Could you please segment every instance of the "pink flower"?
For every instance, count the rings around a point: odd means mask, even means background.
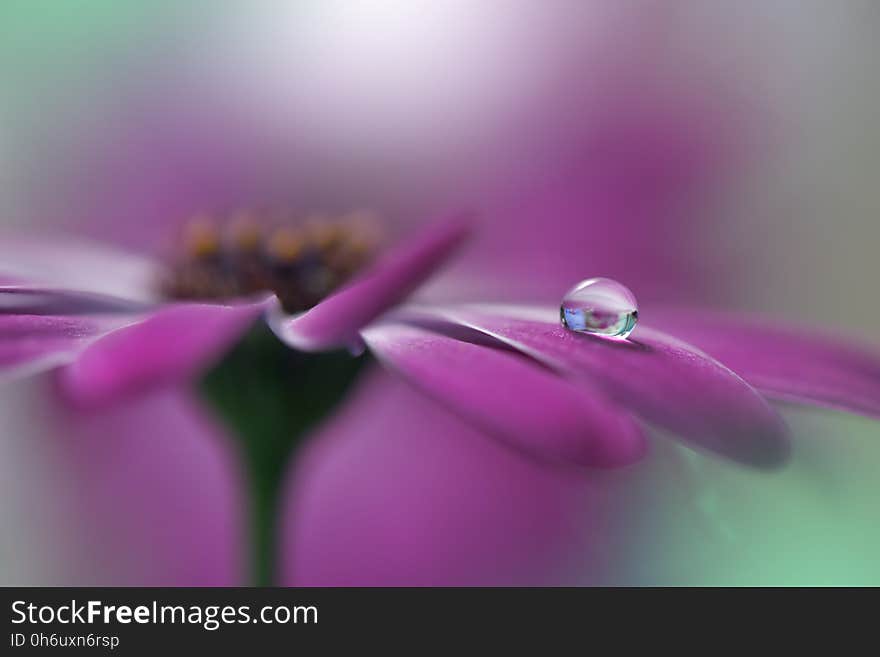
[[[281,338],[298,346],[342,346],[356,341],[359,330],[407,295],[444,261],[465,235],[466,225],[460,219],[453,219],[437,225],[380,259],[362,276],[314,309],[293,320],[299,330],[292,332],[278,296],[262,294],[260,298],[220,299],[217,303],[168,301],[157,298],[157,286],[163,277],[161,263],[129,258],[125,254],[102,250],[103,260],[98,258],[93,248],[67,243],[62,246],[7,239],[6,246],[16,252],[6,257],[6,269],[13,277],[32,272],[39,278],[57,278],[59,283],[70,277],[80,276],[76,289],[41,284],[1,286],[3,340],[2,366],[9,376],[63,366],[58,381],[71,400],[88,405],[104,403],[147,389],[188,380],[216,361],[261,315],[266,315]],[[108,280],[118,287],[126,280],[126,296],[114,296],[103,293]],[[96,277],[91,287],[82,275],[90,267]],[[48,256],[55,275],[40,264]]]
[[[317,351],[364,344],[391,370],[480,431],[544,462],[603,468],[626,465],[641,459],[646,452],[645,427],[661,428],[698,447],[751,466],[765,467],[783,464],[789,449],[786,427],[766,397],[822,405],[880,417],[880,359],[869,351],[789,328],[748,322],[736,317],[709,317],[685,312],[659,311],[646,319],[626,342],[573,333],[559,325],[556,308],[482,304],[398,305],[412,290],[444,261],[465,234],[465,224],[456,219],[437,224],[391,252],[351,282],[304,313],[286,316],[276,295],[255,301],[212,303],[149,303],[150,289],[133,286],[128,297],[102,294],[100,280],[123,281],[131,261],[119,258],[117,270],[105,260],[93,291],[81,280],[76,289],[35,285],[7,285],[0,288],[3,361],[7,375],[59,367],[57,381],[67,397],[83,405],[105,404],[136,393],[183,384],[220,356],[262,313],[281,340],[300,350]],[[21,263],[38,272],[38,250],[17,246]],[[68,245],[65,253],[96,265],[94,255]]]
[[[571,80],[561,81],[567,108],[540,115],[540,140],[554,135],[548,145],[512,148],[512,158],[535,162],[510,179],[474,181],[479,210],[489,216],[460,265],[437,279],[417,306],[400,303],[444,262],[464,236],[459,222],[438,224],[302,315],[287,316],[272,296],[215,299],[215,303],[168,302],[155,296],[158,262],[73,242],[4,241],[0,361],[16,395],[7,403],[46,423],[46,432],[31,428],[37,450],[56,451],[66,497],[51,523],[94,514],[91,540],[77,543],[77,551],[108,567],[74,575],[61,570],[53,583],[237,583],[240,482],[225,430],[191,395],[188,382],[219,359],[263,315],[281,339],[298,349],[329,349],[364,342],[397,377],[378,371],[368,374],[351,399],[325,421],[291,474],[285,508],[284,579],[291,584],[569,583],[566,560],[580,550],[595,575],[611,562],[605,531],[621,515],[602,502],[604,470],[645,459],[651,429],[662,429],[698,448],[755,467],[783,464],[790,448],[787,431],[770,400],[780,398],[878,416],[878,361],[871,351],[786,327],[667,310],[659,303],[707,287],[710,277],[693,277],[684,204],[701,195],[731,159],[728,115],[664,89],[664,77],[645,88],[641,52],[611,83],[587,129],[580,125],[584,99],[570,96]],[[238,131],[239,125],[205,117],[206,102],[193,102],[194,117],[167,116],[148,106],[147,125],[108,132],[106,151],[77,153],[69,187],[91,190],[83,205],[61,195],[58,212],[99,217],[89,230],[151,254],[174,229],[167,222],[206,203],[224,207],[284,193],[305,205],[356,200],[372,179],[342,184],[305,157],[295,175]],[[617,277],[654,304],[628,344],[568,333],[557,322],[556,296],[579,278],[598,273]],[[404,190],[365,199],[398,218],[435,203],[408,180]],[[55,389],[26,395],[22,376],[49,369]],[[462,304],[487,299],[516,305]],[[287,192],[290,177],[302,187]]]
[[[127,297],[108,296],[81,283],[76,289],[38,285],[2,286],[3,366],[10,374],[60,367],[58,381],[68,398],[82,404],[107,403],[134,393],[187,381],[221,356],[255,320],[264,314],[278,337],[296,350],[319,351],[365,345],[394,372],[481,429],[543,459],[601,467],[624,465],[642,457],[645,448],[642,421],[661,427],[698,446],[749,464],[761,466],[781,464],[788,450],[784,425],[762,394],[875,414],[880,410],[880,384],[876,379],[878,364],[867,351],[773,327],[750,325],[735,317],[720,320],[667,311],[653,324],[649,316],[628,341],[612,341],[573,333],[560,326],[555,308],[475,305],[403,306],[388,314],[445,260],[465,236],[466,224],[456,218],[436,225],[386,255],[347,285],[305,312],[287,316],[275,294],[256,300],[224,300],[220,303],[148,302],[153,288],[133,287]],[[98,272],[101,278],[120,282],[126,272],[105,262]],[[93,255],[68,245],[66,256],[96,264]],[[40,267],[21,244],[17,254],[36,271]]]
[[[183,382],[205,370],[263,314],[280,339],[303,352],[359,347],[361,340],[391,370],[483,430],[541,458],[596,467],[625,465],[642,457],[645,446],[641,420],[671,431],[696,445],[746,463],[762,466],[782,463],[788,450],[783,423],[760,393],[876,414],[880,408],[880,391],[869,353],[819,339],[799,337],[787,329],[753,328],[736,317],[720,320],[666,311],[652,327],[650,316],[627,342],[612,341],[576,334],[560,326],[555,308],[479,305],[403,306],[387,314],[442,263],[465,235],[465,223],[455,218],[437,225],[390,253],[350,283],[302,314],[286,316],[277,295],[251,301],[230,299],[220,303],[148,302],[154,288],[133,286],[128,297],[108,296],[82,282],[77,289],[31,285],[1,286],[4,369],[12,372],[61,367],[58,380],[68,398],[82,404],[105,403],[159,386]],[[130,263],[118,256],[118,271],[106,260],[98,271],[102,280],[123,281]],[[66,259],[98,265],[92,255],[68,244]],[[40,266],[21,244],[17,250],[34,270]],[[56,252],[54,266],[63,264]]]

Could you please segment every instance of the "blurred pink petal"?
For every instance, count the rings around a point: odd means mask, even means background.
[[[127,320],[117,317],[25,315],[10,315],[0,314],[0,379],[18,378],[53,368],[73,361],[85,346],[97,336],[125,324]]]
[[[553,310],[542,311],[530,308],[479,306],[445,310],[437,315],[482,332],[569,376],[594,383],[614,401],[652,423],[669,430],[698,446],[754,466],[774,466],[783,463],[788,453],[787,430],[778,415],[759,394],[733,372],[696,349],[668,335],[639,325],[631,338],[625,341],[578,334],[562,328]]]
[[[0,290],[0,314],[37,315],[81,315],[93,313],[132,313],[148,309],[145,304],[130,300],[100,293],[67,288],[55,288],[31,285],[1,285]]]
[[[61,371],[59,377],[63,390],[71,399],[83,404],[104,403],[165,384],[188,380],[202,372],[226,352],[265,310],[268,301],[256,301],[230,305],[208,304],[175,304],[166,306],[141,320],[105,335],[88,346],[71,365]]]
[[[94,413],[69,408],[51,390],[44,376],[0,389],[0,404],[4,419],[2,442],[3,466],[0,512],[4,518],[4,552],[15,561],[3,578],[3,584],[39,585],[176,586],[233,586],[242,584],[243,538],[242,484],[232,440],[188,392],[166,389],[128,400]]]
[[[789,401],[819,405],[880,418],[880,352],[877,348],[865,347],[843,340],[772,321],[726,315],[688,312],[664,312],[657,319],[658,326],[667,329],[703,350],[741,375],[744,379],[767,395]]]
[[[0,240],[0,275],[4,282],[38,284],[54,287],[106,295],[141,302],[154,302],[157,296],[156,284],[161,272],[160,266],[152,260],[97,242],[92,242],[76,236],[55,233],[50,235],[1,235]]]
[[[386,324],[368,329],[363,336],[370,349],[383,363],[406,378],[416,387],[488,432],[539,458],[591,466],[619,466],[637,461],[645,453],[645,440],[640,428],[625,411],[605,400],[601,393],[572,383],[512,352],[474,344],[417,328],[394,324]]]
[[[307,351],[318,351],[356,344],[358,331],[410,294],[442,265],[461,244],[468,233],[469,222],[463,216],[453,216],[428,228],[383,256],[380,261],[345,287],[303,314],[290,318],[279,313],[270,319],[270,324],[281,339],[295,348]]]
[[[609,518],[601,495],[588,495],[595,482],[580,470],[547,465],[521,455],[468,426],[388,373],[376,371],[358,386],[348,403],[321,428],[292,470],[285,511],[282,583],[297,586],[375,585],[559,585],[571,582],[570,564],[589,564],[592,572],[601,572],[614,547],[599,538]]]

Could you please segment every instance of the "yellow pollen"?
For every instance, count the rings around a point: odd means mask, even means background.
[[[224,299],[270,291],[275,292],[287,312],[298,312],[314,305],[348,280],[368,262],[382,236],[375,216],[365,212],[353,212],[334,216],[316,214],[300,219],[291,212],[266,209],[239,208],[219,215],[199,214],[186,223],[181,234],[183,240],[178,262],[171,263],[171,276],[162,283],[163,291],[170,299]]]
[[[216,227],[210,217],[206,215],[198,215],[189,221],[185,227],[184,232],[184,241],[187,251],[192,255],[196,257],[203,257],[216,254],[220,249],[220,235]]]
[[[270,255],[279,260],[287,262],[295,261],[303,251],[305,244],[303,237],[300,231],[290,227],[282,227],[275,230],[269,239],[267,246],[267,250]]]

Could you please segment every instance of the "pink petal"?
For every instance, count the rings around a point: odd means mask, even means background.
[[[0,280],[7,282],[21,282],[93,292],[141,302],[153,302],[157,300],[156,284],[160,277],[161,270],[157,263],[132,253],[73,237],[56,235],[43,237],[15,235],[0,235]]]
[[[319,428],[290,472],[284,511],[283,584],[288,586],[569,585],[583,564],[599,574],[626,553],[625,545],[607,540],[606,523],[623,514],[632,527],[631,509],[600,487],[610,477],[619,477],[630,468],[586,474],[581,469],[556,467],[523,456],[483,434],[391,374],[378,369],[360,382],[345,405]]]
[[[126,323],[126,317],[55,316],[43,315],[10,315],[0,314],[0,380],[4,380],[26,376],[72,362],[86,345],[97,337]]]
[[[467,342],[413,327],[396,324],[387,324],[367,329],[363,334],[364,340],[378,358],[410,381],[413,385],[488,432],[533,455],[546,459],[590,466],[613,466],[633,463],[645,453],[645,440],[639,427],[624,411],[605,400],[601,393],[568,381],[513,352]]]
[[[227,306],[211,304],[187,304],[169,305],[139,321],[107,334],[88,346],[75,362],[61,372],[60,382],[64,391],[74,400],[83,404],[98,404],[145,389],[191,377],[206,369],[230,347],[256,320],[265,310],[268,300]]]
[[[426,229],[414,238],[393,250],[366,272],[344,288],[301,315],[291,318],[277,312],[270,319],[270,324],[282,340],[295,348],[307,351],[322,351],[351,345],[358,341],[358,331],[409,295],[445,262],[466,237],[469,225],[464,216],[455,216]]]
[[[4,526],[2,571],[4,584],[99,586],[232,586],[244,584],[244,490],[234,441],[186,390],[164,389],[95,411],[67,408],[43,376],[0,390],[0,407],[6,432],[0,445],[0,514]]]
[[[722,315],[677,312],[663,314],[658,320],[661,327],[666,328],[708,353],[738,373],[751,384],[768,395],[790,401],[820,405],[880,418],[880,350],[765,320]]]
[[[442,317],[483,332],[576,379],[591,381],[621,406],[701,447],[742,462],[758,466],[773,466],[784,462],[788,453],[787,430],[778,415],[756,391],[729,369],[694,348],[667,335],[640,325],[629,340],[623,341],[573,333],[561,327],[554,312],[531,309],[471,307],[446,311]]]
[[[39,315],[74,315],[108,313],[132,313],[149,309],[147,304],[100,293],[32,285],[0,285],[0,314]]]

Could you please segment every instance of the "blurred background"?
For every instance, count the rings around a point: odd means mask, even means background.
[[[880,306],[875,303],[880,239],[880,77],[880,6],[868,1],[647,2],[320,0],[207,3],[7,0],[0,5],[0,221],[4,230],[84,235],[150,254],[162,254],[175,240],[180,221],[198,211],[246,206],[291,207],[305,215],[365,208],[377,212],[391,237],[448,208],[472,207],[482,221],[475,242],[423,296],[550,303],[580,278],[606,274],[628,283],[646,307],[670,303],[762,312],[880,343]],[[616,479],[604,473],[586,484],[531,471],[495,447],[467,447],[454,435],[393,446],[397,460],[372,467],[339,448],[302,477],[302,530],[287,530],[285,549],[302,555],[284,583],[602,583],[645,584],[878,583],[880,424],[841,413],[786,410],[798,437],[798,462],[781,474],[755,474],[663,443],[645,466]],[[240,512],[226,449],[192,437],[214,419],[179,417],[162,437],[129,449],[137,432],[128,416],[92,417],[75,429],[54,417],[40,383],[3,384],[2,477],[0,579],[3,583],[230,583],[238,580]],[[97,521],[125,513],[93,502],[117,494],[118,475],[150,445],[150,472],[128,478],[120,499],[155,501],[148,490],[192,478],[145,518],[148,526]],[[402,541],[373,515],[430,486],[394,515],[395,523],[427,538]],[[334,477],[361,483],[364,507],[350,510]],[[198,516],[209,526],[192,541],[167,528]],[[494,484],[472,489],[444,466],[479,478],[490,461]],[[437,473],[402,478],[427,452],[439,463]],[[111,467],[96,428],[118,435]],[[328,549],[338,562],[320,561],[330,542],[355,544],[357,555]],[[369,403],[393,415],[394,407],[379,399]],[[558,514],[548,522],[539,498]],[[155,418],[148,405],[132,412]],[[356,424],[343,416],[331,428]]]

